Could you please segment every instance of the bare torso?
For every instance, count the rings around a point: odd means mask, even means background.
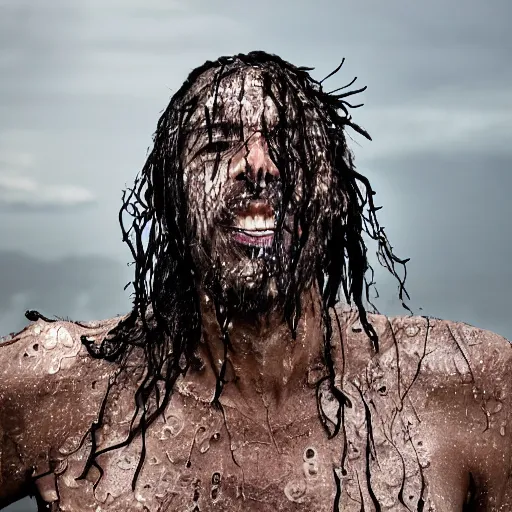
[[[367,338],[352,312],[343,314],[344,370],[340,355],[338,384],[350,399],[352,406],[343,408],[342,429],[330,440],[318,418],[316,384],[324,374],[323,368],[310,368],[307,386],[299,390],[276,410],[258,414],[226,389],[220,410],[210,405],[213,391],[197,370],[179,381],[165,414],[145,432],[145,461],[132,491],[132,481],[141,456],[141,436],[128,445],[101,455],[85,477],[80,479],[91,448],[90,426],[97,418],[109,380],[118,369],[114,364],[89,358],[78,337],[83,334],[100,338],[117,323],[116,318],[89,328],[66,322],[48,323],[37,321],[0,349],[0,397],[2,409],[1,428],[3,435],[1,505],[26,487],[27,478],[34,481],[41,500],[51,503],[51,510],[80,511],[253,511],[320,511],[343,510],[427,510],[448,512],[466,510],[511,510],[510,371],[511,348],[508,342],[499,336],[466,325],[419,317],[389,319],[383,316],[370,317],[381,339],[380,354],[373,354]],[[99,449],[124,441],[133,412],[136,378],[114,383],[105,411],[105,420],[94,436]],[[326,389],[320,397],[328,416],[335,422],[336,410]],[[137,361],[128,375],[137,375]]]

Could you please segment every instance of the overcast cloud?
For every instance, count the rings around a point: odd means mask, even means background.
[[[372,134],[373,143],[354,136],[353,146],[359,170],[372,180],[381,209],[381,219],[399,256],[410,257],[408,286],[414,311],[470,322],[512,338],[509,304],[512,252],[509,224],[511,213],[512,68],[510,64],[512,5],[509,0],[430,0],[426,2],[399,0],[234,1],[220,0],[46,0],[0,0],[0,291],[0,326],[5,333],[22,327],[24,308],[37,308],[47,313],[84,319],[109,316],[129,309],[129,296],[121,290],[130,277],[129,253],[123,246],[117,220],[121,191],[142,167],[160,111],[193,68],[220,55],[264,49],[299,65],[316,66],[315,77],[323,78],[346,57],[344,69],[326,84],[334,89],[359,76],[358,84],[369,86],[361,98],[366,107],[353,112],[354,119]],[[379,272],[381,311],[392,314],[401,312],[395,297],[396,284],[384,272]],[[26,501],[10,510],[28,510]]]
[[[90,191],[82,187],[78,187],[73,185],[38,183],[34,178],[18,173],[10,172],[0,173],[0,208],[4,208],[9,211],[22,210],[41,210],[50,209],[50,210],[76,207],[94,202],[94,196]]]

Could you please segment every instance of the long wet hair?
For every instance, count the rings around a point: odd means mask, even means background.
[[[174,95],[159,120],[154,138],[154,146],[133,186],[123,193],[123,205],[119,214],[123,238],[131,250],[134,268],[132,312],[98,345],[84,337],[83,341],[92,357],[118,362],[121,370],[135,349],[143,353],[145,374],[135,394],[135,409],[128,438],[120,444],[96,450],[95,431],[100,428],[105,407],[91,430],[93,446],[84,476],[100,454],[129,444],[137,434],[142,434],[142,453],[132,484],[134,488],[145,457],[144,435],[147,428],[166,408],[178,378],[199,363],[194,355],[202,335],[200,300],[197,277],[201,270],[196,268],[191,253],[191,238],[187,228],[188,209],[181,157],[188,124],[198,102],[193,90],[208,71],[211,75],[210,90],[217,91],[221,81],[231,74],[251,68],[260,70],[277,109],[285,140],[269,142],[269,154],[282,175],[284,203],[292,201],[294,182],[290,169],[299,166],[303,172],[303,201],[295,210],[302,229],[294,229],[287,268],[290,276],[281,292],[284,296],[283,315],[294,337],[301,312],[301,295],[306,285],[314,284],[321,292],[325,363],[329,373],[329,384],[341,407],[345,399],[342,391],[335,386],[335,365],[331,355],[332,314],[341,294],[347,303],[356,305],[363,328],[378,351],[378,337],[367,318],[365,303],[371,305],[370,290],[373,285],[373,270],[368,262],[365,235],[376,242],[378,261],[398,279],[400,298],[403,302],[408,293],[404,290],[406,260],[397,258],[377,218],[373,197],[374,193],[368,180],[356,171],[352,155],[347,146],[345,131],[348,127],[369,140],[368,133],[352,121],[349,109],[359,107],[348,102],[349,97],[364,91],[365,87],[354,90],[348,89],[355,81],[330,92],[324,91],[323,82],[339,71],[343,63],[321,81],[314,80],[309,73],[313,68],[297,67],[274,55],[259,51],[210,61],[192,71],[183,85]],[[322,124],[325,149],[331,174],[330,191],[319,199],[313,199],[316,148],[312,144],[306,116],[306,109],[313,109]],[[228,321],[230,316],[229,305],[218,299],[215,307],[226,356],[229,346]],[[316,242],[321,247],[313,260],[312,278],[306,278],[307,267],[300,254],[311,236],[323,237]],[[224,384],[225,360],[218,376],[212,403],[220,407],[219,398]],[[293,137],[286,133],[287,114],[293,106],[295,120]],[[319,407],[320,419],[331,437],[339,431],[341,416],[333,431]],[[205,112],[206,117],[215,116],[215,102],[213,112]],[[403,266],[403,276],[398,275],[397,266]],[[291,137],[298,142],[290,148]]]

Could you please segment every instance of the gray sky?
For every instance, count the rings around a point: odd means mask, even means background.
[[[297,65],[316,66],[315,77],[323,78],[346,56],[345,69],[328,84],[335,88],[358,76],[358,83],[369,87],[362,97],[365,107],[352,114],[373,136],[373,143],[355,136],[354,150],[359,171],[371,178],[381,209],[381,219],[399,256],[411,257],[408,285],[414,311],[473,323],[512,338],[508,293],[512,280],[512,245],[508,223],[512,208],[508,193],[512,185],[512,84],[510,20],[512,16],[510,0],[351,1],[347,0],[261,0],[257,2],[216,0],[46,0],[0,0],[0,267],[0,329],[4,333],[24,326],[22,313],[28,306],[52,314],[84,319],[110,316],[128,310],[129,298],[122,288],[130,278],[129,253],[122,243],[117,221],[121,189],[129,184],[143,164],[159,114],[191,69],[221,55],[261,49],[277,54]],[[393,280],[379,272],[382,313],[399,314]]]

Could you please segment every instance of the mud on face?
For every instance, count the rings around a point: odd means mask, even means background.
[[[300,87],[259,69],[247,67],[234,70],[211,70],[205,73],[191,90],[186,103],[190,106],[188,123],[184,129],[182,161],[188,209],[188,229],[196,268],[201,269],[201,284],[213,294],[221,294],[238,308],[245,310],[267,309],[279,303],[293,280],[299,279],[305,286],[311,281],[322,251],[320,242],[323,238],[322,220],[330,213],[325,207],[332,180],[329,164],[329,147],[325,123],[317,106],[308,101]]]

